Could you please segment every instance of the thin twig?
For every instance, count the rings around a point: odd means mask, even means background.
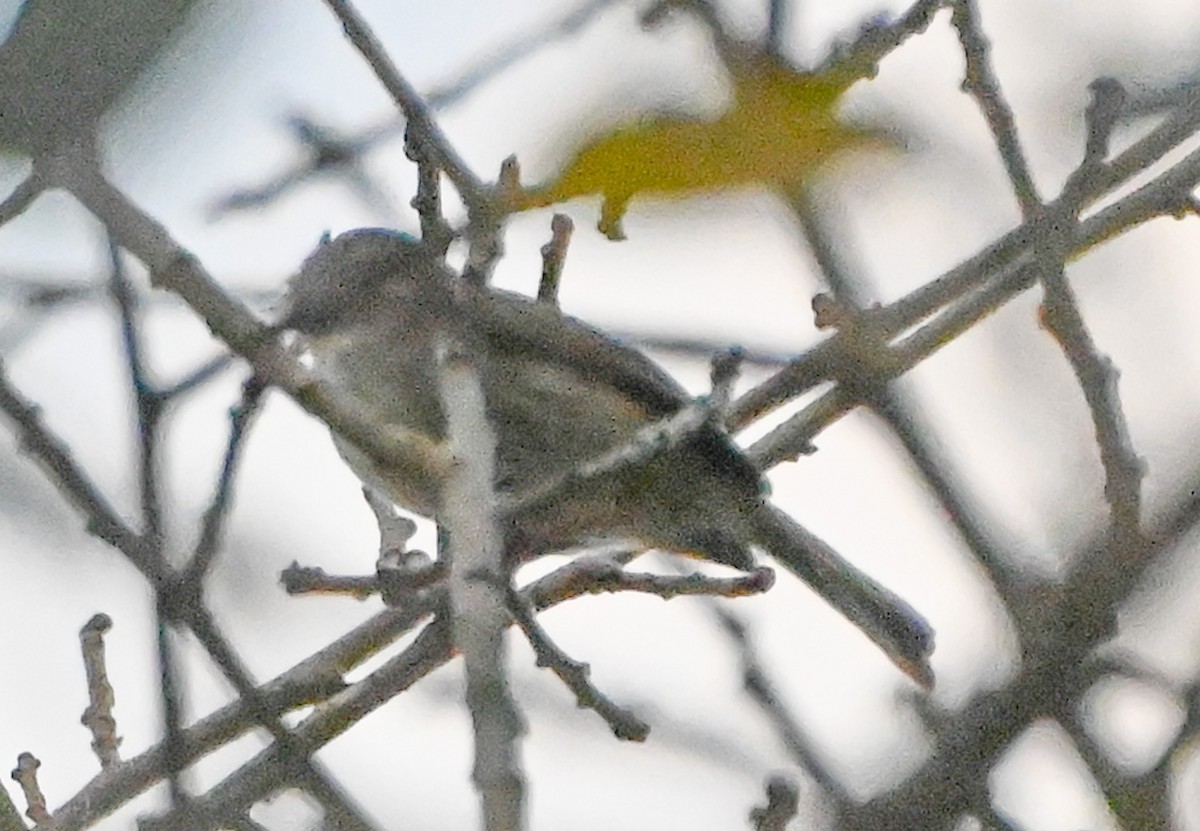
[[[144,362],[137,296],[124,268],[119,247],[110,234],[108,240],[111,267],[110,290],[118,309],[126,366],[134,398],[138,437],[138,465],[143,541],[153,552],[154,558],[163,564],[164,571],[169,571],[163,552],[163,520],[158,471],[159,428],[165,404],[148,379]],[[188,797],[182,780],[183,766],[178,761],[184,706],[177,662],[170,632],[171,612],[165,605],[168,594],[161,590],[165,584],[158,583],[156,599],[156,644],[159,669],[159,687],[167,755],[166,775],[171,807],[178,812],[187,803]]]
[[[313,378],[281,344],[276,332],[261,323],[247,308],[222,289],[191,254],[178,245],[162,225],[142,211],[107,181],[89,159],[59,159],[55,176],[116,236],[122,246],[139,258],[150,270],[158,285],[178,293],[205,320],[212,332],[253,365],[257,374],[289,394],[300,406],[317,416],[338,434],[386,467],[402,472],[413,482],[438,482],[448,461],[440,444],[419,433],[394,425],[377,425],[361,405]]]
[[[874,73],[880,60],[898,48],[908,38],[923,32],[930,26],[936,13],[954,0],[916,0],[905,13],[891,23],[870,22],[864,26],[855,40],[848,44],[835,49],[816,71],[822,72],[836,65],[844,67],[848,65],[856,66],[864,77]]]
[[[900,387],[894,384],[882,383],[866,389],[867,404],[897,438],[924,481],[942,506],[943,512],[986,570],[1006,604],[1018,603],[1019,593],[1013,567],[1014,558],[1007,556],[1001,543],[952,474],[950,462],[936,441],[930,439],[932,432],[922,421],[918,409]],[[863,285],[859,269],[850,264],[847,245],[833,238],[821,220],[819,208],[805,191],[791,194],[789,203],[822,274],[843,308],[851,317],[863,314],[867,307],[869,288]]]
[[[652,351],[676,355],[682,358],[704,362],[710,360],[712,355],[729,350],[732,345],[728,339],[720,340],[699,335],[692,337],[682,337],[642,331],[624,330],[605,326],[605,331],[616,340],[644,351]],[[743,367],[773,370],[778,370],[788,365],[796,353],[766,348],[758,348],[739,341],[737,345]]]
[[[907,371],[1037,281],[1041,273],[1030,250],[1001,268],[986,261],[994,247],[954,270],[956,289],[945,298],[951,304],[945,311],[895,344],[884,354],[887,378]],[[1200,151],[1194,151],[1165,173],[1133,193],[1069,229],[1069,250],[1076,255],[1152,218],[1176,215],[1185,208],[1190,190],[1200,181]],[[750,448],[746,453],[762,470],[791,457],[808,446],[822,429],[862,402],[840,387],[818,398]],[[786,386],[794,395],[797,383],[805,389],[835,376],[841,364],[841,334],[819,346],[778,374],[777,378],[733,402],[726,420],[738,424],[783,400],[778,397]],[[871,312],[875,330],[884,333],[899,331],[896,327],[930,296],[923,288],[889,306]],[[1057,203],[1051,203],[1041,217],[1022,227],[1027,233],[1044,232]],[[912,322],[926,316],[923,311]],[[973,292],[977,281],[983,284]]]
[[[775,686],[742,618],[715,602],[706,604],[721,628],[731,640],[740,658],[743,689],[762,710],[791,758],[806,771],[835,803],[835,810],[851,803],[851,798],[844,785],[836,779],[815,750],[815,743],[802,724],[779,697]]]
[[[732,397],[734,386],[739,379],[743,361],[743,354],[741,349],[736,346],[712,354],[709,364],[709,377],[711,388],[708,398],[711,407],[719,412],[727,407]]]
[[[161,550],[162,534],[162,510],[158,480],[158,426],[163,410],[163,401],[148,379],[143,356],[137,296],[127,276],[116,241],[109,234],[108,241],[111,271],[110,280],[110,291],[118,310],[126,367],[135,402],[139,447],[139,487],[144,538],[149,546]]]
[[[414,139],[414,133],[411,124],[405,132],[405,154],[417,165],[417,191],[410,204],[416,211],[420,222],[422,241],[436,257],[443,258],[454,238],[453,230],[446,221],[442,212],[440,177],[441,169],[428,150],[425,143]]]
[[[301,135],[302,159],[267,182],[256,187],[237,190],[217,201],[211,210],[216,214],[247,207],[258,207],[267,204],[299,184],[325,172],[345,169],[382,143],[393,139],[401,133],[406,122],[393,118],[383,123],[351,134],[340,136],[329,146],[315,147]],[[459,71],[454,81],[434,87],[423,96],[431,110],[438,111],[456,104],[479,87],[539,49],[577,31],[605,10],[617,4],[617,0],[591,0],[568,12],[558,19],[537,30],[515,40],[494,53]]]
[[[1018,138],[1012,110],[1004,96],[990,61],[990,46],[981,26],[976,0],[954,0],[951,20],[957,32],[965,59],[966,68],[962,89],[975,98],[989,126],[1025,219],[1029,219],[1036,215],[1042,204]]]
[[[504,254],[503,224],[508,211],[513,202],[510,196],[519,186],[519,170],[515,156],[510,156],[502,161],[497,177],[496,185],[488,202],[468,207],[468,219],[465,235],[469,243],[466,262],[462,274],[463,280],[470,285],[483,286],[489,282],[495,267]]]
[[[712,424],[719,414],[709,401],[699,400],[692,402],[672,415],[641,428],[631,439],[594,459],[545,478],[514,494],[501,494],[499,516],[506,517],[516,515],[548,502],[563,499],[575,492],[586,488],[592,482],[618,470],[635,467],[671,449],[682,445]]]
[[[605,721],[619,740],[643,742],[649,734],[650,726],[630,711],[616,704],[590,682],[590,665],[574,660],[551,639],[525,601],[515,589],[510,589],[508,606],[516,623],[533,649],[538,667],[549,668],[574,695],[578,706],[593,710]]]
[[[27,806],[26,814],[35,824],[36,831],[56,831],[58,825],[47,809],[46,800],[38,782],[37,771],[42,764],[32,753],[22,752],[18,757],[17,767],[11,772],[12,779],[16,781],[23,791]]]
[[[111,617],[98,613],[90,619],[80,631],[81,650],[86,674],[89,702],[80,721],[93,735],[92,747],[104,769],[110,768],[121,761],[118,750],[121,741],[116,732],[116,723],[112,712],[115,701],[114,691],[108,680],[105,655],[104,635],[112,626]]]
[[[374,831],[374,827],[330,775],[280,719],[270,701],[263,696],[240,658],[219,630],[207,609],[195,604],[189,608],[184,619],[201,644],[237,692],[258,724],[268,730],[276,740],[271,751],[278,767],[275,790],[291,785],[302,787],[326,809],[332,826],[350,831]],[[175,807],[174,813],[187,817],[190,824],[194,821],[195,800]],[[167,746],[167,759],[176,761],[182,749],[182,729],[178,740]],[[177,613],[179,606],[168,601],[171,611]],[[166,822],[174,821],[172,814],[167,814]]]
[[[341,675],[387,647],[435,609],[435,602],[431,599],[406,609],[383,611],[260,687],[259,697],[275,713],[285,712],[308,703],[323,701],[346,687]],[[167,752],[165,745],[161,744],[118,765],[84,787],[56,812],[64,831],[88,827],[120,806],[156,784],[160,780]],[[255,716],[246,700],[238,700],[205,717],[186,729],[182,746],[188,764],[237,738],[256,725]]]
[[[433,117],[428,105],[400,73],[387,54],[370,28],[348,0],[324,0],[340,21],[347,36],[369,65],[408,121],[408,128],[414,140],[425,145],[425,150],[450,179],[471,212],[486,210],[490,198],[487,187],[472,173],[450,144]]]
[[[1099,77],[1088,86],[1093,96],[1085,113],[1085,120],[1088,130],[1084,161],[1085,166],[1100,164],[1108,156],[1110,140],[1114,129],[1125,114],[1128,101],[1128,97],[1120,82],[1111,77]]]
[[[1051,203],[1042,214],[1026,222],[953,269],[873,314],[875,327],[883,335],[892,338],[949,305],[962,302],[975,290],[990,292],[995,299],[988,311],[1002,305],[1008,298],[1032,284],[1036,277],[1028,272],[1017,278],[1013,273],[1033,263],[1031,243],[1043,234],[1047,217],[1060,215],[1064,209],[1074,214],[1170,152],[1200,126],[1200,98],[1196,99],[1109,163],[1090,170],[1089,176],[1061,198],[1069,205]],[[1074,257],[1108,239],[1155,216],[1179,214],[1191,210],[1186,198],[1200,176],[1200,162],[1195,151],[1155,180],[1084,221],[1071,242]],[[735,430],[832,377],[840,366],[841,345],[836,337],[814,348],[733,403],[725,420]],[[1004,287],[989,286],[988,281],[1000,281]]]
[[[295,562],[281,572],[280,580],[285,592],[290,595],[330,594],[347,596],[362,600],[383,591],[377,575],[361,576],[330,575],[318,567],[304,567]]]
[[[16,425],[23,450],[44,468],[63,496],[76,507],[86,519],[88,531],[123,553],[145,574],[153,579],[165,576],[162,563],[155,557],[155,553],[136,532],[127,526],[75,461],[67,447],[43,425],[38,408],[28,402],[11,384],[0,365],[0,408]]]
[[[418,636],[412,645],[367,677],[330,698],[293,731],[298,750],[312,753],[455,656],[447,621],[438,619]],[[545,609],[585,594],[621,591],[647,591],[665,599],[688,594],[743,596],[768,590],[773,581],[769,568],[737,578],[715,579],[626,573],[611,560],[583,557],[521,589],[522,596],[534,609]],[[443,594],[435,592],[419,597],[413,608],[385,612],[263,688],[258,698],[279,710],[279,696],[288,689],[287,680],[300,685],[302,692],[311,671],[321,666],[343,673],[387,645],[446,602]],[[116,766],[104,779],[93,782],[55,813],[63,831],[77,831],[157,783],[161,766],[161,747]],[[192,802],[191,808],[199,818],[234,816],[279,787],[278,753],[269,747],[223,782]],[[248,700],[242,700],[201,721],[189,731],[185,748],[197,758],[203,751],[231,741],[255,723]]]
[[[572,220],[565,214],[555,213],[551,220],[551,238],[540,250],[543,262],[542,273],[537,294],[537,301],[557,305],[558,290],[570,241],[574,228]]]
[[[369,207],[384,216],[396,216],[394,206],[386,193],[374,184],[364,168],[362,160],[381,136],[381,130],[372,130],[357,136],[344,136],[306,116],[296,114],[286,120],[303,153],[304,160],[292,169],[259,186],[235,191],[214,202],[208,210],[211,218],[234,211],[263,207],[296,185],[323,174],[341,174]]]
[[[1064,701],[1052,715],[1068,735],[1074,748],[1086,765],[1091,776],[1095,779],[1109,806],[1122,828],[1137,829],[1147,828],[1164,829],[1172,828],[1172,802],[1168,770],[1170,764],[1158,766],[1146,776],[1132,777],[1111,760],[1105,748],[1100,745],[1084,725],[1079,700]],[[1168,760],[1173,753],[1168,752],[1163,757]]]
[[[215,558],[227,515],[231,508],[234,476],[244,443],[267,388],[259,376],[253,375],[244,383],[241,401],[230,412],[230,433],[215,492],[203,518],[200,537],[192,559],[186,568],[188,580],[202,580]]]
[[[173,613],[168,605],[166,592],[160,592],[156,598],[156,646],[159,674],[159,695],[162,706],[162,718],[164,726],[165,771],[171,811],[178,814],[185,810],[190,801],[183,779],[185,767],[182,751],[184,706],[181,678],[181,670],[172,636],[170,621]]]
[[[785,44],[784,40],[789,16],[788,0],[769,0],[766,42],[767,51],[779,57],[784,57]]]
[[[589,0],[566,12],[563,16],[508,44],[498,51],[481,59],[468,68],[459,70],[456,81],[433,88],[425,96],[428,105],[435,110],[443,109],[460,101],[473,91],[542,47],[558,42],[561,38],[575,33],[605,10],[621,4],[616,0]]]
[[[1115,540],[1136,539],[1140,534],[1141,486],[1146,468],[1134,449],[1117,389],[1119,372],[1107,356],[1100,354],[1084,321],[1065,271],[1069,248],[1066,236],[1074,218],[1064,216],[1045,225],[1047,233],[1038,246],[1040,276],[1044,291],[1041,313],[1042,323],[1060,345],[1078,380],[1091,414],[1105,477],[1104,496],[1109,505],[1111,528]],[[1081,166],[1068,180],[1065,191],[1080,186],[1092,170],[1101,165],[1123,96],[1120,86],[1113,83],[1093,84],[1093,103],[1088,109],[1088,143]],[[1190,193],[1181,196],[1190,200]]]
[[[1054,712],[1065,701],[1076,701],[1094,684],[1094,676],[1088,666],[1088,654],[1114,634],[1117,611],[1150,568],[1159,566],[1200,522],[1200,481],[1190,481],[1177,490],[1185,498],[1165,510],[1158,522],[1137,540],[1118,542],[1106,531],[1084,542],[1063,560],[1081,565],[1067,579],[1060,592],[1061,604],[1052,617],[1053,628],[1024,652],[1022,672],[1004,689],[982,694],[956,715],[945,730],[934,735],[939,751],[898,789],[843,814],[842,827],[848,831],[907,831],[912,828],[949,825],[987,799],[986,780],[997,759],[1039,714]]]
[[[561,576],[580,582],[579,590],[591,593],[622,591],[633,591],[652,594],[666,600],[681,596],[744,597],[766,592],[774,585],[775,575],[773,569],[762,567],[737,577],[719,578],[696,574],[676,576],[626,572],[614,564],[595,560],[581,562],[579,572]],[[535,593],[531,600],[535,608],[544,608],[543,594]]]
[[[232,365],[235,361],[235,357],[227,352],[216,356],[190,372],[178,381],[170,385],[159,388],[159,394],[164,400],[170,402],[182,397],[200,387]]]
[[[1047,250],[1042,280],[1044,291],[1041,319],[1045,327],[1060,345],[1077,378],[1091,413],[1105,477],[1104,495],[1109,505],[1113,533],[1122,538],[1137,534],[1140,528],[1141,482],[1145,474],[1144,464],[1135,451],[1118,394],[1119,372],[1108,357],[1100,354],[1087,328],[1066,278],[1061,249],[1051,243]]]
[[[1020,827],[1011,821],[992,804],[990,800],[984,800],[982,804],[978,806],[978,811],[983,828],[987,831],[1020,831]]]

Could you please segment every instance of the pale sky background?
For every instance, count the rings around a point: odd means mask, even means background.
[[[341,183],[308,183],[263,210],[210,221],[208,206],[231,190],[263,182],[295,160],[282,117],[296,110],[350,131],[377,123],[390,111],[385,95],[321,2],[207,0],[191,29],[106,127],[104,143],[112,176],[234,291],[275,291],[325,232],[381,224],[413,230],[411,170],[397,141],[378,149],[367,164],[400,216],[375,213]],[[573,602],[544,616],[548,629],[605,691],[652,721],[647,745],[620,745],[593,713],[580,710],[514,637],[513,684],[531,729],[524,747],[534,828],[739,828],[768,773],[793,769],[765,721],[740,691],[736,657],[697,602],[602,596]],[[0,688],[0,760],[34,751],[50,803],[60,804],[96,771],[78,716],[86,702],[76,631],[96,611],[114,616],[109,662],[126,757],[151,746],[158,734],[151,595],[132,568],[85,533],[3,432],[0,543],[6,578],[0,586],[0,656],[12,671]],[[1056,345],[1036,326],[1036,297],[1028,294],[934,357],[902,381],[996,531],[1030,567],[1050,576],[1102,516],[1101,476],[1084,402]],[[848,116],[896,130],[909,150],[840,164],[814,184],[875,298],[887,303],[938,275],[1016,224],[1020,216],[976,105],[960,93],[960,50],[944,12],[926,34],[915,37],[846,97]],[[766,193],[732,193],[674,204],[634,203],[620,245],[595,233],[596,202],[569,204],[576,226],[561,299],[569,312],[628,334],[697,335],[791,355],[820,340],[807,305],[819,286],[811,259],[785,210]],[[857,412],[817,437],[819,452],[774,474],[776,500],[926,614],[938,632],[936,707],[956,708],[1014,671],[1014,649],[998,601],[885,430]],[[276,577],[292,559],[336,572],[368,573],[377,545],[370,515],[321,426],[275,395],[257,425],[246,456],[221,566],[210,581],[211,605],[259,679],[277,674],[378,609],[377,601],[285,598]],[[531,182],[555,170],[579,138],[653,107],[712,111],[723,92],[700,29],[684,21],[643,33],[631,5],[617,4],[586,27],[502,73],[438,116],[453,143],[484,177],[515,151]],[[1134,91],[1165,87],[1197,72],[1200,8],[1191,2],[980,2],[997,67],[1043,195],[1053,195],[1081,157],[1088,82],[1112,73]],[[1148,464],[1148,512],[1190,469],[1200,404],[1194,264],[1200,226],[1195,219],[1157,222],[1101,249],[1070,270],[1097,341],[1122,370],[1121,390],[1136,445]],[[906,699],[914,689],[857,631],[784,574],[768,596],[738,601],[790,702],[854,794],[865,798],[898,782],[922,760],[921,726]],[[470,828],[476,812],[458,670],[451,665],[385,707],[319,755],[383,828]],[[116,324],[107,306],[60,311],[2,355],[11,376],[128,518],[136,515],[134,447]],[[476,61],[576,5],[548,0],[363,2],[358,5],[417,89],[440,88]],[[1031,830],[1113,827],[1101,800],[1057,727],[1042,724],[1017,743],[992,780],[999,803]],[[174,414],[165,473],[176,501],[168,530],[186,552],[211,492],[241,375],[231,372]],[[0,271],[96,281],[106,256],[98,226],[66,196],[50,195],[0,231]],[[1180,599],[1164,611],[1141,610],[1131,644],[1173,678],[1197,674],[1194,567],[1160,580]],[[1115,685],[1091,696],[1116,748],[1151,765],[1181,718],[1178,701]],[[173,379],[216,351],[201,325],[173,299],[150,304],[151,362],[162,379]],[[798,2],[791,55],[801,65],[823,55],[832,39],[849,38],[865,17],[904,9],[904,3]],[[512,219],[498,283],[530,292],[536,287],[549,212]],[[229,694],[202,658],[188,672],[190,708],[205,714]],[[747,38],[762,29],[766,2],[727,4]],[[274,828],[302,827],[302,810],[284,801],[254,814]],[[243,757],[232,751],[199,766],[202,779],[233,769]],[[705,388],[705,365],[668,364],[697,392]],[[14,186],[25,168],[0,163],[0,185]],[[126,828],[144,800],[105,827]]]

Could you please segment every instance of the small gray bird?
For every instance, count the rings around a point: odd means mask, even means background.
[[[484,389],[487,416],[497,436],[496,491],[517,494],[630,442],[641,428],[678,412],[690,400],[680,386],[650,360],[548,304],[496,290],[463,285],[425,246],[407,235],[381,229],[359,229],[321,244],[291,281],[278,327],[307,334],[316,369],[385,423],[396,424],[442,440],[446,424],[437,390],[435,343],[439,332],[449,332],[472,352]],[[721,430],[711,425],[641,465],[627,466],[563,497],[519,512],[505,531],[506,551],[520,561],[604,536],[636,539],[647,546],[685,553],[744,569],[753,567],[752,546],[760,547],[803,580],[871,638],[906,673],[924,687],[932,686],[933,632],[906,602],[855,568],[765,499],[764,480]],[[350,447],[343,452],[364,481],[383,484],[398,505],[437,519],[439,494],[381,468]]]

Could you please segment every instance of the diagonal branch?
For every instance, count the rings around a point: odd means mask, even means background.
[[[992,293],[992,298],[981,313],[986,314],[1036,281],[1036,275],[1023,271],[1033,263],[1033,242],[1044,234],[1044,224],[1063,213],[1079,215],[1086,206],[1161,159],[1200,128],[1200,97],[1170,115],[1161,125],[1107,164],[1092,166],[1088,176],[1039,213],[959,265],[902,298],[872,313],[873,328],[889,340],[952,304],[972,304],[968,297],[977,290]],[[1200,159],[1195,151],[1153,181],[1083,221],[1071,240],[1071,257],[1077,257],[1098,244],[1156,216],[1177,216],[1189,212],[1188,195],[1200,179]],[[733,403],[725,419],[731,428],[740,429],[757,418],[834,376],[839,366],[843,344],[836,336],[811,350]]]
[[[990,46],[980,23],[977,0],[955,0],[951,19],[959,37],[966,63],[963,89],[975,98],[989,126],[1012,185],[1023,215],[1026,221],[1036,215],[1042,204],[1018,138],[1012,110],[1004,96],[990,61]]]
[[[400,73],[370,28],[348,0],[324,0],[340,22],[347,36],[362,55],[405,116],[415,140],[426,144],[426,151],[447,175],[472,213],[489,211],[490,195],[488,189],[471,171],[452,146],[436,122],[429,107],[424,100]]]
[[[1002,266],[991,261],[996,250],[1011,245],[1016,231],[996,245],[935,281],[949,306],[930,321],[888,348],[881,341],[872,345],[884,366],[875,368],[880,381],[902,374],[1038,281],[1042,272],[1032,249],[1025,250]],[[1072,222],[1065,232],[1069,253],[1074,257],[1129,229],[1158,216],[1177,216],[1189,210],[1190,192],[1200,180],[1200,151],[1194,151],[1161,176],[1082,222]],[[819,432],[863,401],[853,391],[838,387],[815,400],[746,451],[762,470],[804,451]],[[787,399],[781,395],[785,386],[795,388],[797,382],[806,389],[837,376],[846,339],[840,334],[807,353],[773,379],[734,402],[727,420],[738,426]],[[925,306],[932,295],[927,286],[886,307],[870,311],[871,331],[882,338],[914,324],[941,305]],[[1021,227],[1022,236],[1044,235],[1073,199],[1069,196],[1050,204],[1041,216]]]

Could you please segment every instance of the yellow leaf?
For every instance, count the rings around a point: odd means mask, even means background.
[[[517,206],[521,209],[539,207],[585,195],[603,195],[600,229],[612,239],[622,239],[619,222],[631,197],[645,193],[672,197],[757,183],[782,190],[797,186],[815,169],[837,153],[877,141],[873,135],[841,124],[834,115],[838,98],[861,74],[834,69],[821,74],[800,73],[770,55],[754,55],[732,68],[734,91],[732,105],[718,120],[708,122],[661,116],[617,129],[584,148],[557,178],[542,187],[524,192]]]

